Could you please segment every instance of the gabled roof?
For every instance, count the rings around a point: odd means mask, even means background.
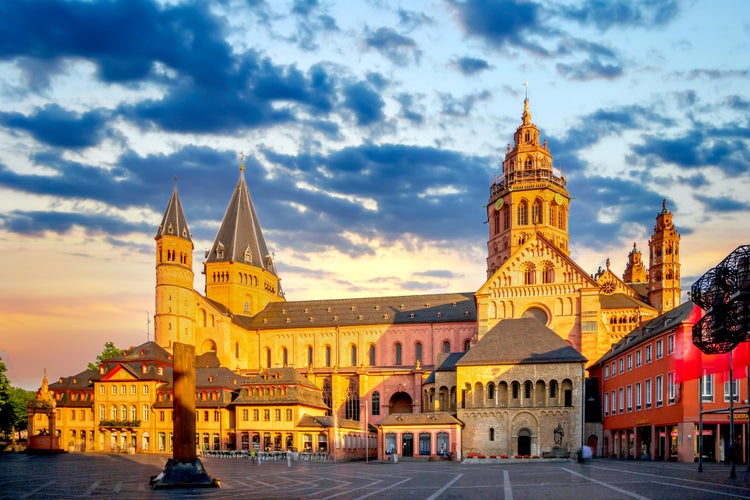
[[[531,318],[504,319],[490,330],[456,363],[457,367],[464,366],[518,363],[522,364],[583,362],[587,360],[579,352],[550,329],[535,319]]]
[[[166,235],[179,237],[192,242],[191,236],[177,190],[177,186],[175,185],[166,209],[161,223],[155,237],[157,239],[162,236]]]
[[[441,426],[450,425],[458,425],[463,426],[462,422],[449,413],[443,412],[429,412],[425,413],[400,413],[390,414],[381,422],[380,426],[392,426],[415,425],[420,426],[437,425]]]
[[[641,301],[636,298],[623,293],[615,293],[610,295],[604,294],[600,294],[600,304],[602,309],[640,308],[654,309],[651,306]]]
[[[263,329],[323,326],[436,323],[459,322],[476,322],[476,307],[473,294],[468,292],[424,295],[326,300],[317,300],[269,303],[266,308],[254,317],[242,316],[233,316],[233,322],[247,329]]]
[[[349,419],[342,419],[340,418],[335,421],[332,416],[311,416],[307,414],[304,414],[297,423],[297,427],[329,428],[334,427],[349,429],[356,429],[360,430],[363,429],[363,423],[361,422]]]
[[[598,287],[597,282],[582,268],[572,259],[539,232],[536,232],[522,245],[504,262],[498,268],[485,282],[475,294],[480,295],[490,293],[490,289],[495,287],[500,280],[499,276],[511,269],[520,265],[524,260],[522,257],[524,253],[532,253],[537,255],[541,252],[548,252],[550,256],[554,256],[554,261],[557,262],[556,268],[561,267],[561,262],[570,267],[575,273],[578,280],[586,286],[593,287]],[[515,282],[511,287],[516,286],[553,286],[550,284],[524,285]]]
[[[278,277],[271,254],[264,239],[261,228],[245,179],[243,166],[240,173],[239,179],[222,221],[220,228],[212,245],[206,256],[206,263],[217,262],[240,262],[265,269]]]

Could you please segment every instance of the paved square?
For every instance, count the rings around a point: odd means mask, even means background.
[[[293,463],[290,468],[286,462],[271,462],[255,465],[244,459],[205,458],[203,462],[210,475],[221,480],[222,488],[179,489],[151,491],[148,479],[159,472],[166,461],[166,456],[103,454],[64,454],[53,456],[39,456],[6,453],[0,455],[0,499],[44,498],[268,498],[341,499],[385,498],[394,499],[461,499],[465,498],[536,499],[547,497],[557,499],[607,499],[646,498],[661,499],[750,498],[750,476],[741,465],[737,470],[737,479],[729,480],[729,466],[721,464],[706,464],[702,473],[697,473],[697,464],[658,463],[609,460],[597,460],[584,464],[567,461],[536,461],[524,462],[509,460],[495,463],[463,464],[455,462],[402,461],[396,464],[375,462],[321,463]]]

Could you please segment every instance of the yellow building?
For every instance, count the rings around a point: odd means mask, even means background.
[[[205,291],[194,290],[193,242],[178,191],[174,188],[155,238],[155,344],[168,356],[174,342],[193,344],[199,356],[208,356],[237,377],[236,386],[225,383],[212,399],[198,399],[199,448],[241,448],[256,441],[260,448],[320,448],[320,441],[300,430],[303,419],[329,415],[332,423],[325,432],[329,452],[344,450],[347,443],[338,433],[339,423],[385,425],[389,415],[445,412],[458,419],[469,393],[456,369],[439,370],[447,355],[466,353],[509,319],[533,318],[592,363],[636,326],[680,304],[679,237],[664,203],[649,241],[649,268],[643,264],[640,252],[634,244],[621,278],[608,267],[589,273],[570,258],[569,219],[571,200],[563,174],[555,166],[550,148],[531,119],[529,101],[525,100],[520,123],[507,149],[500,174],[490,184],[487,205],[487,281],[476,291],[425,295],[292,301],[286,299],[247,186],[243,166],[216,237],[204,256]],[[164,374],[123,369],[94,384],[91,405],[95,420],[90,427],[74,427],[72,419],[64,420],[64,433],[86,431],[86,439],[97,451],[132,446],[139,451],[169,451],[167,411],[171,404],[156,397],[171,375],[164,364]],[[288,406],[252,395],[262,384],[258,376],[274,373],[319,389],[322,402],[298,401],[287,421]],[[271,420],[243,421],[243,411],[270,411]],[[501,384],[499,379],[474,380],[472,384]],[[448,449],[455,449],[460,440],[451,433]],[[140,431],[122,424],[140,420]],[[428,456],[437,456],[437,444],[431,442]],[[73,401],[64,401],[64,408],[73,409]],[[98,425],[111,419],[120,425]],[[522,410],[509,404],[507,413]],[[198,388],[214,383],[203,379]],[[547,443],[549,436],[539,437],[539,443]],[[278,409],[282,418],[273,420]],[[462,433],[472,432],[465,424]]]

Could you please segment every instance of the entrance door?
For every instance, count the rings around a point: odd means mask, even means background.
[[[531,437],[530,433],[527,429],[523,429],[519,431],[517,440],[518,450],[518,455],[525,456],[531,455]]]
[[[409,457],[413,456],[413,434],[409,433],[402,434],[402,457]]]

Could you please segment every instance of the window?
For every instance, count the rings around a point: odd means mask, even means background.
[[[133,421],[138,420],[137,409],[135,405],[131,405],[130,410],[130,420]]]
[[[626,394],[627,412],[632,412],[633,404],[633,400],[632,385],[628,385],[626,388]]]
[[[489,383],[487,387],[487,400],[490,402],[494,401],[495,397],[495,387],[494,383]]]
[[[266,347],[265,350],[265,355],[266,361],[265,365],[266,368],[270,368],[271,366],[271,352],[270,348]]]
[[[270,421],[270,409],[264,409],[263,412],[263,420],[266,421]]]
[[[259,419],[259,409],[253,409],[253,421],[258,421]]]
[[[495,430],[494,428],[490,428],[489,431],[489,441],[494,441],[495,439]]]
[[[512,382],[511,387],[512,399],[518,399],[519,397],[520,388],[520,384],[516,381]]]
[[[221,419],[221,414],[220,410],[214,410],[213,415],[213,421],[215,422],[219,422]]]
[[[464,352],[469,352],[470,348],[470,339],[466,339],[464,343]]]
[[[624,372],[624,358],[619,358],[618,365],[619,363],[619,374],[623,374]]]
[[[701,400],[704,402],[714,402],[714,374],[709,374],[704,371],[704,374],[701,378]]]
[[[446,353],[450,353],[450,342],[446,340],[446,341],[443,342],[443,352]]]
[[[620,414],[624,413],[624,407],[625,409],[624,400],[624,390],[622,387],[618,389],[619,412]]]
[[[663,356],[663,339],[660,339],[656,341],[656,354],[655,352],[656,359],[661,359]]]
[[[144,422],[149,422],[149,409],[148,405],[144,404],[142,406],[142,415],[141,420]]]
[[[616,362],[614,361],[612,361],[611,366],[611,377],[615,378],[614,377],[616,376]]]
[[[525,399],[529,399],[531,398],[532,388],[532,384],[529,380],[524,383],[524,397]]]
[[[636,354],[635,358],[636,362],[636,367],[640,367],[642,364],[642,350],[640,349],[638,350],[637,350],[635,354]]]
[[[632,354],[628,354],[627,357],[627,367],[628,371],[632,370],[633,368],[633,356]]]
[[[354,367],[358,366],[357,365],[357,349],[356,345],[351,345],[350,350],[350,365]]]
[[[307,347],[307,365],[312,367],[313,363],[313,347],[309,345]]]
[[[640,411],[642,407],[642,386],[641,382],[637,382],[635,385],[635,401],[636,411]]]
[[[165,423],[165,411],[161,410],[163,411],[159,411],[159,422],[163,423],[164,421]]]
[[[728,373],[725,373],[724,392],[724,402],[730,402],[730,389],[731,387],[732,400],[735,402],[739,401],[740,385],[740,380],[738,379],[733,380],[730,388]]]
[[[523,199],[519,204],[517,215],[517,221],[518,225],[528,225],[528,203]]]
[[[369,349],[369,365],[371,366],[375,366],[376,362],[375,351],[375,346],[374,344],[370,344]]]
[[[242,416],[242,421],[246,421],[245,422],[249,420],[249,410],[247,409],[243,409],[241,414]]]
[[[136,385],[132,384],[130,387],[130,391],[131,395],[133,395],[137,394],[137,390]]]
[[[149,394],[149,387],[148,385],[144,385],[142,391],[144,396]]]
[[[104,395],[106,392],[105,387],[104,385],[100,385],[99,388],[99,394]]]
[[[287,367],[288,365],[288,351],[286,347],[282,347],[281,354],[282,362],[282,366]]]
[[[325,366],[330,368],[331,364],[331,348],[328,344],[325,347]]]
[[[646,363],[650,363],[652,359],[652,347],[650,344],[645,347],[645,361]]]
[[[120,386],[120,394],[125,395],[127,392],[127,388],[124,384]]]
[[[605,392],[604,394],[603,407],[604,411],[604,415],[607,416],[609,415],[609,394]]]
[[[275,409],[274,412],[274,420],[277,421],[281,421],[281,409]]]
[[[662,407],[663,405],[663,375],[659,375],[655,377],[656,407]]]
[[[106,418],[106,408],[104,404],[100,404],[99,407],[99,419],[101,420],[105,420]]]
[[[372,394],[371,402],[372,408],[372,415],[377,416],[375,415],[380,415],[380,396],[379,391],[374,391]]]
[[[292,409],[286,409],[285,412],[285,420],[287,421],[291,421],[293,418],[293,413]]]
[[[394,347],[395,353],[395,365],[401,365],[402,363],[402,347],[400,343],[396,343]]]
[[[675,334],[669,334],[667,338],[667,354],[669,355],[673,353],[675,349]]]
[[[526,268],[524,274],[524,285],[534,285],[536,282],[535,277],[536,279],[536,269],[533,264],[529,264]]]
[[[644,384],[645,394],[645,408],[649,410],[652,406],[652,383],[651,379],[647,379]]]
[[[558,385],[556,380],[551,380],[549,386],[549,396],[552,400],[557,398],[557,389]]]
[[[668,400],[668,405],[674,405],[676,398],[676,394],[675,373],[670,371],[667,375]]]
[[[204,410],[203,413],[203,420],[204,422],[208,422],[209,420],[209,412],[208,410]]]
[[[417,362],[421,364],[422,360],[422,344],[418,341],[415,345],[415,363],[418,363]]]
[[[611,404],[611,413],[612,415],[616,415],[617,409],[617,405],[616,395],[615,390],[611,391],[611,400],[610,398]]]

